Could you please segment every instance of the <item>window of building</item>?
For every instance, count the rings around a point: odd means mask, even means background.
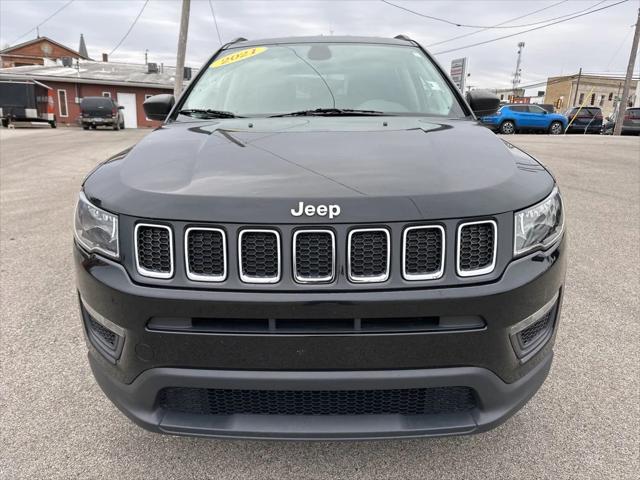
[[[594,105],[595,103],[595,99],[596,95],[594,92],[591,96],[590,101],[590,105]]]
[[[613,99],[613,94],[614,96],[613,92],[610,92],[608,97],[608,101],[612,101]]]
[[[501,94],[500,96],[500,100],[504,100],[504,94]]]
[[[102,92],[102,96],[104,97],[111,98],[111,92],[105,91],[106,92]]]
[[[58,99],[59,113],[61,117],[68,117],[68,113],[67,94],[66,90],[58,90]]]
[[[605,99],[606,97],[605,95],[601,95],[600,98],[599,105],[600,107],[604,106]]]
[[[584,101],[584,93],[581,93],[579,96],[579,98],[578,105],[582,105]]]
[[[144,97],[145,102],[148,99],[154,95],[149,94],[145,94]],[[145,116],[145,119],[148,121],[152,121],[152,120]]]

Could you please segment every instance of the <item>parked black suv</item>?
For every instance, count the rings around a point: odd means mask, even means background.
[[[232,42],[214,54],[176,103],[168,94],[146,100],[146,116],[167,121],[139,143],[97,167],[84,181],[75,216],[75,259],[79,300],[93,374],[109,398],[136,423],[155,432],[243,438],[383,438],[459,434],[483,431],[498,425],[523,406],[549,373],[562,300],[566,257],[562,201],[554,178],[538,161],[478,124],[471,109],[482,115],[498,108],[496,96],[473,91],[466,101],[430,55],[408,38],[311,37]]]
[[[601,108],[597,107],[574,107],[566,112],[565,115],[569,122],[566,133],[598,134],[601,133],[603,125],[603,117]]]
[[[114,130],[118,130],[125,127],[124,122],[124,117],[121,111],[124,107],[119,105],[110,97],[95,96],[91,97],[84,97],[81,101],[80,106],[82,127],[86,130],[90,128],[96,129],[99,126],[104,126],[112,128]]]

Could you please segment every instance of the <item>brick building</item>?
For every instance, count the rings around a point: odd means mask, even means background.
[[[175,68],[159,66],[152,64],[133,64],[110,62],[100,62],[85,60],[78,60],[70,66],[64,66],[60,61],[52,65],[32,65],[0,69],[0,80],[36,80],[52,89],[55,113],[58,124],[79,125],[80,110],[79,105],[82,98],[89,96],[110,96],[124,107],[125,128],[156,127],[161,123],[147,119],[144,114],[143,103],[146,98],[156,94],[173,92]]]
[[[45,60],[55,61],[65,58],[89,60],[86,51],[82,54],[51,39],[43,36],[4,49],[0,51],[0,68],[8,68],[29,65],[45,65]],[[81,38],[81,46],[85,40]]]
[[[618,104],[624,84],[624,76],[583,73],[580,77],[580,82],[578,87],[578,74],[548,78],[544,102],[555,105],[558,111],[562,112],[576,106],[583,105],[601,107],[604,116],[610,116]],[[638,103],[637,93],[638,77],[634,77],[631,84],[628,107]]]

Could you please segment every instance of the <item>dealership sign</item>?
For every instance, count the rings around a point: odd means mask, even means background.
[[[464,92],[465,81],[467,74],[467,57],[463,58],[457,59],[452,60],[451,64],[450,75],[453,81],[456,85],[460,91]]]

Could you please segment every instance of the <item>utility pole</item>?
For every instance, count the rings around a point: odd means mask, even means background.
[[[179,34],[176,66],[174,92],[174,96],[178,97],[182,90],[182,86],[183,80],[187,38],[188,34],[188,28],[190,8],[190,0],[182,0],[182,5],[180,29]]]
[[[144,62],[146,66],[148,63],[148,51],[150,50],[146,49],[145,48],[144,59],[145,59]]]
[[[622,96],[619,105],[614,128],[613,135],[620,135],[622,130],[624,114],[627,107],[630,87],[632,79],[635,62],[637,56],[639,40],[640,40],[640,8],[638,11],[638,16],[636,20],[634,36],[624,84]],[[636,96],[638,93],[638,88],[636,85]]]
[[[513,88],[513,93],[514,98],[516,95],[516,91],[519,85],[521,78],[521,67],[520,69],[521,61],[522,51],[525,45],[525,42],[519,42],[518,45],[517,60],[516,69],[514,73],[512,82]]]
[[[576,90],[574,94],[573,105],[571,106],[576,106],[578,96],[578,92],[580,84],[582,69],[582,67],[580,67],[577,80],[576,89]]]

